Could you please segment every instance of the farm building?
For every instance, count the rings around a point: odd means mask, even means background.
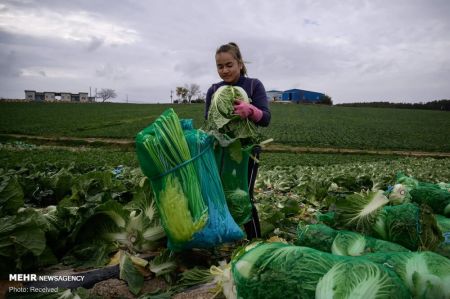
[[[326,94],[316,92],[298,89],[291,89],[283,92],[281,96],[281,100],[284,101],[289,101],[298,103],[300,102],[304,102],[315,103],[320,101],[325,95]]]
[[[37,92],[33,90],[25,90],[25,99],[33,101],[47,101],[51,102],[54,101],[77,102],[94,102],[96,97],[89,97],[87,92],[81,92],[77,94],[66,92]]]
[[[266,92],[268,100],[271,101],[277,101],[281,100],[281,98],[283,91],[274,90],[270,90]]]

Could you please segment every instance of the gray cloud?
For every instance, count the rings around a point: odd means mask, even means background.
[[[108,63],[106,64],[101,66],[97,69],[95,70],[95,74],[99,77],[104,77],[108,79],[117,80],[124,79],[128,77],[128,72],[126,68]]]
[[[10,51],[6,53],[2,53],[0,57],[0,76],[3,77],[16,77],[20,76],[20,69],[18,66],[18,61],[17,52],[13,50],[10,50]]]
[[[450,2],[445,0],[353,1],[334,1],[284,0],[281,4],[266,0],[236,0],[224,2],[220,0],[185,2],[170,0],[157,0],[146,3],[135,0],[121,1],[113,4],[109,1],[4,0],[0,5],[0,97],[22,97],[23,89],[51,90],[68,89],[78,92],[92,87],[116,89],[120,100],[127,95],[130,101],[168,101],[171,89],[191,83],[198,83],[205,92],[212,82],[220,81],[215,69],[214,52],[219,45],[233,40],[240,45],[244,58],[248,63],[249,75],[260,79],[267,89],[300,88],[325,92],[336,102],[368,100],[392,100],[415,101],[450,98],[450,36]]]
[[[89,44],[88,45],[87,50],[88,52],[92,52],[99,48],[104,42],[104,39],[102,38],[95,37],[91,37],[91,40]]]

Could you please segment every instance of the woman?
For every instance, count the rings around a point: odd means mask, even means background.
[[[226,85],[238,86],[244,89],[248,96],[252,100],[251,104],[238,99],[234,102],[234,113],[238,115],[243,119],[247,118],[259,126],[265,127],[269,125],[271,117],[269,106],[265,89],[261,81],[255,78],[248,78],[246,68],[239,48],[236,43],[231,42],[221,46],[216,51],[215,57],[218,74],[223,81],[213,84],[208,90],[206,95],[205,116],[205,120],[208,116],[208,113],[212,97],[215,91],[221,86]],[[257,173],[258,165],[253,158],[249,160],[248,176],[249,194],[252,205],[252,219],[244,225],[248,240],[255,238],[261,237],[260,226],[257,211],[253,202],[253,189]],[[252,155],[258,159],[261,149],[259,146],[254,146]]]
[[[242,87],[246,92],[248,97],[252,99],[252,104],[247,103],[237,100],[234,106],[234,112],[242,118],[247,118],[254,122],[256,125],[265,127],[269,125],[271,117],[265,89],[261,81],[255,78],[248,78],[246,68],[238,46],[231,42],[221,46],[217,49],[215,57],[218,74],[223,81],[212,85],[208,90],[206,96],[205,118],[207,118],[212,96],[217,89],[224,85],[230,85]]]

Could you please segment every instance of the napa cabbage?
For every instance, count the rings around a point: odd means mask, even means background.
[[[419,204],[425,204],[431,207],[434,213],[443,215],[449,217],[450,215],[450,195],[449,184],[443,183],[443,182],[436,184],[428,182],[423,182],[419,181],[412,177],[409,177],[401,173],[397,174],[397,184],[401,184],[406,191],[404,197],[406,200],[410,200]],[[394,199],[398,196],[396,192],[393,192]]]
[[[355,232],[344,230],[336,230],[324,224],[317,224],[303,225],[299,224],[297,230],[298,239],[295,241],[295,245],[306,246],[327,252],[331,252],[336,255],[351,256],[356,256],[369,254],[375,252],[408,252],[409,250],[398,244],[391,242],[378,239]]]
[[[274,243],[260,242],[239,251],[232,259],[232,272],[238,298],[315,298],[366,298],[410,298],[410,292],[404,283],[393,270],[386,267],[380,263],[359,257],[338,256],[306,247],[298,246],[275,242]]]
[[[411,292],[413,298],[446,299],[450,298],[450,260],[438,254],[427,251],[421,252],[410,252],[379,254],[373,254],[364,256],[363,258],[392,269],[396,273]]]
[[[395,274],[383,267],[374,263],[366,261],[355,261],[346,261],[336,263],[319,281],[316,288],[315,299],[342,298],[352,298],[379,299],[384,298],[388,299],[393,298],[409,298],[408,293],[405,287],[400,280]]]
[[[389,194],[389,199],[390,203],[395,204],[401,204],[406,202],[410,202],[411,198],[411,197],[407,188],[402,184],[395,184],[392,189],[392,190]]]
[[[238,298],[309,298],[314,296],[316,286],[319,279],[333,266],[333,259],[330,254],[326,254],[309,248],[289,245],[282,243],[257,243],[251,245],[244,250],[233,257],[232,262],[232,269],[233,279],[237,289]]]
[[[208,117],[203,128],[203,129],[216,137],[216,138],[222,146],[227,146],[238,139],[245,139],[249,138],[254,143],[258,143],[259,137],[255,124],[251,121],[247,119],[241,119],[239,115],[234,114],[234,103],[237,98],[247,103],[251,103],[251,99],[249,99],[247,94],[244,89],[238,86],[224,85],[217,89],[213,95],[208,113]]]
[[[354,256],[358,256],[363,254],[366,247],[366,240],[364,236],[360,234],[356,233],[349,232],[344,234],[338,233],[334,240],[331,248],[331,252],[337,255]]]
[[[357,230],[365,232],[370,231],[378,213],[382,207],[389,203],[389,201],[382,190],[376,191],[364,191],[350,195],[343,199],[336,202],[336,221],[341,225],[345,227],[355,227]]]

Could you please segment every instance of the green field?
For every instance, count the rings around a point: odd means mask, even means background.
[[[10,168],[19,165],[52,163],[63,166],[74,164],[86,169],[98,167],[123,165],[139,167],[134,148],[128,147],[107,146],[100,144],[88,145],[78,141],[68,141],[60,142],[54,147],[46,141],[32,140],[19,141],[7,134],[19,134],[50,137],[81,137],[133,139],[136,133],[149,124],[167,108],[173,107],[181,118],[193,118],[197,128],[203,124],[203,104],[181,105],[158,104],[151,105],[99,103],[95,104],[49,103],[0,103],[0,144],[0,163],[3,167]],[[272,120],[270,127],[261,129],[267,138],[274,138],[276,143],[292,146],[344,148],[388,150],[450,152],[450,119],[448,112],[396,109],[355,108],[286,104],[271,104]],[[411,159],[393,155],[263,152],[260,163],[267,168],[298,165],[316,167],[357,163],[399,163],[403,165],[412,164],[422,159]],[[442,180],[447,177],[445,170],[450,162],[449,158],[436,159],[435,166],[438,178],[440,169],[443,175]]]
[[[404,109],[359,108],[310,105],[280,104],[271,104],[272,120],[270,127],[262,129],[262,133],[269,138],[274,138],[276,143],[297,146],[390,150],[402,150],[450,152],[450,118],[448,112]],[[0,103],[0,133],[51,136],[133,138],[137,132],[152,122],[161,112],[170,107],[174,108],[181,118],[192,118],[197,128],[203,124],[203,104],[181,105],[155,104],[152,105],[118,104],[24,103]]]
[[[191,268],[211,273],[208,267],[232,256],[245,240],[241,240],[209,250],[200,249],[201,259],[192,259],[191,253],[183,251],[167,254],[165,237],[160,236],[145,248],[140,245],[145,232],[159,229],[147,225],[160,224],[159,213],[146,213],[154,208],[155,193],[149,192],[151,187],[141,170],[132,142],[135,135],[168,108],[172,106],[181,118],[193,118],[197,128],[203,123],[203,105],[72,104],[68,103],[0,103],[0,219],[4,226],[0,228],[3,252],[0,256],[0,279],[6,280],[8,273],[38,273],[60,267],[81,270],[101,269],[115,260],[119,251],[127,255],[148,254],[149,263],[144,271],[157,271],[159,263],[170,266],[163,275],[154,274],[148,282],[153,282],[155,275],[163,279],[168,287],[160,289],[159,298],[168,298],[190,287],[182,278]],[[264,136],[275,139],[275,146],[264,149],[260,157],[260,166],[254,189],[254,199],[261,224],[262,239],[281,238],[292,245],[297,239],[297,227],[318,222],[320,216],[336,208],[336,202],[352,197],[355,193],[370,194],[378,190],[389,193],[401,172],[422,182],[435,183],[450,182],[450,120],[448,112],[417,110],[333,107],[288,104],[276,104],[271,106],[273,114],[270,127],[262,129]],[[131,265],[119,264],[120,269],[131,266],[134,270],[121,279],[134,284],[135,295],[128,298],[138,298],[143,292],[144,276]],[[411,217],[413,229],[401,235],[421,236],[424,222]],[[433,251],[450,258],[449,246],[442,243]],[[450,232],[437,230],[434,224],[433,241]],[[83,289],[78,287],[77,292],[90,293],[89,299],[96,294],[95,288]],[[407,156],[412,152],[426,152],[427,157]],[[436,219],[429,209],[425,209],[429,219]],[[146,222],[136,222],[141,215],[146,215]],[[113,294],[119,287],[107,284]],[[359,153],[347,153],[351,150],[363,150]],[[336,153],[326,152],[331,147]],[[116,234],[120,239],[109,239]],[[119,143],[123,139],[131,142]]]

